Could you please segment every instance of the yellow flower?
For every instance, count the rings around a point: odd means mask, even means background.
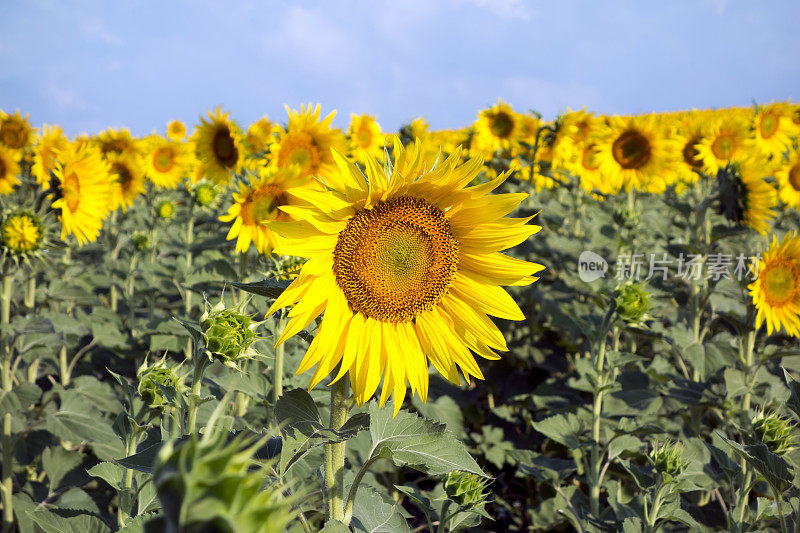
[[[136,142],[132,137],[128,129],[123,128],[118,130],[108,129],[92,139],[93,142],[99,149],[104,158],[113,153],[134,155],[138,155],[138,148]]]
[[[119,154],[111,153],[108,157],[110,168],[110,173],[114,181],[113,190],[112,210],[121,207],[124,213],[128,208],[139,195],[145,193],[144,182],[144,173],[138,158],[130,154]]]
[[[298,178],[298,169],[291,167],[275,171],[263,169],[261,176],[251,176],[250,186],[240,183],[239,192],[233,195],[234,202],[226,214],[219,217],[222,222],[234,221],[227,235],[227,240],[237,239],[235,251],[246,252],[252,242],[260,253],[269,255],[281,239],[273,230],[267,227],[265,223],[273,220],[282,221],[294,220],[288,212],[279,208],[298,203],[286,192],[291,188],[301,186],[305,183],[312,183],[308,177]]]
[[[175,215],[176,205],[174,201],[166,200],[159,203],[156,209],[156,213],[159,218],[165,220],[171,219]]]
[[[795,150],[790,157],[780,169],[774,174],[779,184],[779,194],[781,201],[790,206],[800,210],[800,151]]]
[[[4,145],[7,149],[20,152],[26,149],[33,142],[33,130],[28,121],[28,116],[22,117],[18,110],[12,115],[7,115],[0,111],[0,144]]]
[[[800,237],[796,233],[786,234],[779,244],[777,237],[773,235],[772,243],[759,262],[758,279],[748,286],[757,312],[756,321],[757,330],[766,321],[768,335],[783,328],[790,336],[800,337]]]
[[[55,167],[58,153],[67,149],[69,145],[68,139],[63,135],[63,131],[60,127],[44,125],[42,134],[38,137],[34,151],[32,173],[36,179],[37,183],[45,187],[49,184],[51,177],[51,172]]]
[[[185,125],[180,120],[174,120],[169,122],[167,126],[167,135],[170,140],[175,141],[181,141],[186,135],[187,131]]]
[[[0,226],[0,243],[9,250],[15,253],[25,253],[35,251],[41,246],[44,236],[44,231],[41,220],[37,217],[29,213],[23,212],[7,216]]]
[[[317,365],[311,388],[339,366],[335,381],[348,374],[358,405],[372,397],[383,377],[381,405],[394,393],[395,414],[404,400],[408,384],[424,401],[427,397],[429,360],[449,381],[460,383],[459,369],[466,379],[484,377],[471,352],[488,359],[498,359],[497,351],[507,350],[504,337],[487,315],[513,320],[523,320],[523,313],[501,285],[527,285],[538,279],[534,275],[545,267],[499,253],[524,241],[541,227],[526,224],[532,217],[517,219],[505,218],[528,194],[488,194],[505,180],[505,175],[481,185],[466,188],[483,168],[480,156],[459,165],[461,148],[435,166],[420,158],[420,141],[404,149],[396,138],[393,150],[394,164],[383,166],[373,158],[365,166],[366,177],[355,164],[334,151],[341,190],[319,191],[307,188],[291,189],[288,195],[303,204],[288,211],[303,222],[274,222],[268,225],[289,240],[274,253],[308,258],[298,277],[270,308],[268,314],[293,304],[290,320],[276,344],[281,344],[324,312],[321,326],[296,372],[301,373]]]
[[[776,216],[774,209],[777,203],[777,197],[776,190],[764,178],[763,166],[752,158],[742,162],[730,164],[723,168],[717,177],[720,193],[720,212],[729,220],[738,224],[746,224],[753,228],[764,236],[770,229],[768,221]]]
[[[20,169],[13,152],[0,144],[0,195],[6,195],[11,194],[16,186],[20,184],[18,176]]]
[[[624,187],[627,192],[634,188],[645,191],[663,189],[663,169],[668,153],[667,145],[658,133],[652,115],[624,118],[616,116],[609,118],[609,124],[601,131],[597,144],[597,160],[600,166],[600,172],[610,181],[612,189]]]
[[[359,115],[351,114],[351,122],[348,131],[348,136],[350,148],[350,153],[359,161],[365,160],[368,155],[379,159],[383,159],[384,141],[385,137],[374,117],[366,115]]]
[[[490,158],[496,151],[509,151],[516,147],[521,131],[521,120],[508,104],[499,99],[497,104],[491,108],[480,111],[478,120],[474,123],[474,133],[473,148]]]
[[[189,156],[185,144],[168,140],[158,136],[154,136],[146,143],[145,164],[145,169],[147,176],[156,187],[161,188],[175,189],[181,181],[187,174],[188,160]]]
[[[274,133],[276,129],[276,125],[269,121],[268,117],[265,116],[260,119],[249,126],[246,134],[245,141],[251,154],[259,154],[268,151],[270,145],[274,140]]]
[[[759,106],[753,120],[754,142],[755,147],[765,155],[780,157],[791,142],[790,136],[792,129],[790,110],[786,103],[774,103],[766,106]]]
[[[287,168],[293,165],[297,165],[299,169],[299,177],[314,176],[323,176],[329,180],[334,166],[331,154],[331,147],[345,152],[346,144],[344,136],[340,129],[329,127],[335,115],[335,111],[320,121],[320,105],[316,106],[312,111],[310,103],[307,108],[302,105],[299,113],[286,107],[290,118],[285,131],[280,132],[277,140],[272,146],[273,164],[278,168]],[[338,184],[328,183],[333,186]]]
[[[241,132],[235,122],[228,118],[228,113],[222,113],[219,107],[214,112],[208,111],[209,121],[201,116],[201,125],[197,127],[194,136],[195,148],[198,159],[201,163],[201,172],[207,178],[219,184],[228,184],[231,179],[231,174],[241,171],[244,154]]]
[[[108,163],[101,157],[100,152],[88,145],[75,145],[61,155],[53,171],[59,185],[61,195],[53,202],[52,207],[60,210],[60,218],[62,225],[62,240],[72,233],[81,245],[95,240],[99,234],[104,219],[113,207],[114,180],[110,174]]]
[[[680,184],[690,184],[696,182],[703,169],[703,162],[699,154],[697,146],[705,136],[705,122],[700,115],[691,115],[683,120],[678,126],[672,136],[673,150],[677,155],[668,170],[674,174],[674,180]]]
[[[703,170],[714,177],[720,168],[724,167],[729,163],[743,160],[749,153],[749,134],[746,122],[737,115],[728,112],[711,125],[707,133],[695,146],[697,150],[697,156],[703,163]]]

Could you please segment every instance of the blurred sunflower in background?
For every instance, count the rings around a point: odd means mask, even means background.
[[[51,204],[53,208],[59,210],[59,218],[62,224],[61,240],[66,240],[67,235],[71,234],[75,236],[79,244],[84,244],[95,240],[99,234],[104,219],[112,208],[114,200],[114,179],[111,175],[109,166],[97,149],[87,145],[75,145],[61,155],[53,171],[59,187],[57,199]]]
[[[41,135],[37,137],[34,149],[32,173],[38,184],[46,188],[50,181],[52,171],[55,167],[58,155],[58,153],[67,149],[69,145],[69,141],[64,135],[61,127],[44,125]]]
[[[311,182],[310,178],[298,176],[298,169],[294,167],[275,171],[266,169],[261,169],[261,175],[251,175],[249,186],[240,182],[238,193],[233,194],[234,202],[226,214],[219,217],[222,222],[233,222],[227,236],[227,240],[237,239],[236,251],[245,253],[253,242],[260,254],[269,255],[279,242],[280,237],[265,224],[270,221],[284,221],[293,220],[289,212],[280,208],[297,203],[288,193],[289,189],[298,187]]]
[[[717,183],[719,191],[719,212],[729,220],[737,224],[744,224],[753,228],[763,236],[770,230],[769,220],[776,217],[775,209],[777,202],[777,194],[775,188],[764,179],[764,173],[761,166],[751,159],[740,163],[732,163],[721,169],[717,176]]]
[[[17,212],[9,215],[2,219],[2,223],[0,223],[0,243],[12,253],[20,254],[29,253],[38,250],[42,243],[45,232],[41,219],[37,216],[29,212]]]
[[[168,123],[167,128],[167,136],[170,140],[175,141],[181,141],[186,135],[187,131],[185,126],[182,121],[177,120],[173,120]]]
[[[21,152],[31,145],[33,140],[34,131],[29,124],[27,115],[23,117],[18,110],[13,114],[6,114],[0,111],[0,144],[4,145],[7,149],[16,153],[18,159]]]
[[[752,125],[754,137],[754,146],[765,155],[780,158],[784,151],[791,143],[790,135],[792,130],[791,119],[788,106],[783,103],[773,103],[773,104],[758,106]]]
[[[395,139],[392,162],[368,161],[365,174],[352,162],[335,152],[340,190],[291,189],[288,195],[301,204],[289,210],[300,222],[273,222],[268,225],[288,240],[274,251],[279,254],[308,258],[296,280],[275,302],[268,313],[295,304],[289,314],[290,320],[276,344],[281,344],[324,312],[322,324],[296,372],[301,373],[316,365],[311,388],[339,367],[335,382],[348,373],[357,404],[361,405],[373,396],[382,378],[381,406],[393,394],[395,414],[399,409],[407,392],[407,382],[424,401],[427,396],[429,359],[448,380],[460,384],[459,369],[466,379],[484,377],[472,353],[488,359],[498,359],[497,351],[508,350],[502,334],[487,315],[510,320],[524,319],[523,313],[501,285],[529,285],[543,266],[513,258],[499,252],[519,244],[541,228],[527,223],[531,218],[505,218],[528,194],[488,194],[506,180],[506,174],[484,184],[467,187],[484,167],[480,156],[459,165],[462,155],[460,147],[434,167],[420,157],[421,143],[417,141],[405,148]]]
[[[138,155],[138,149],[136,140],[131,136],[130,131],[126,128],[122,128],[117,130],[109,129],[92,138],[91,142],[97,146],[104,158],[113,153],[120,154]]]
[[[722,117],[717,119],[710,126],[704,137],[696,144],[697,156],[703,163],[703,171],[710,175],[716,175],[719,169],[724,167],[731,162],[740,161],[747,155],[748,141],[749,137],[748,124],[738,115],[728,112]]]
[[[3,146],[0,146],[0,195],[6,195],[11,194],[16,186],[20,184],[19,176],[20,168],[15,157],[15,152]]]
[[[331,154],[331,148],[344,152],[346,148],[346,140],[340,129],[331,127],[331,123],[335,115],[335,110],[320,121],[320,104],[312,110],[310,103],[307,107],[302,105],[299,113],[286,107],[289,117],[286,129],[278,133],[278,139],[271,145],[271,154],[273,158],[273,164],[280,169],[296,165],[299,169],[299,177],[314,176],[324,176],[326,180],[332,179],[334,166]]]
[[[113,191],[111,209],[114,210],[121,207],[124,213],[128,208],[139,195],[145,193],[144,180],[144,172],[141,166],[139,159],[132,154],[110,154],[108,158],[110,174],[113,180]]]
[[[479,112],[478,120],[473,125],[474,132],[473,147],[485,156],[490,157],[497,151],[509,151],[516,147],[521,131],[521,120],[509,105],[498,99],[498,104]]]
[[[351,122],[347,132],[347,136],[350,148],[350,152],[357,160],[362,161],[366,160],[369,155],[378,159],[383,159],[384,141],[385,137],[383,134],[379,125],[374,117],[367,115],[361,115],[351,114]]]
[[[158,188],[175,189],[187,174],[188,156],[186,144],[165,139],[159,136],[153,136],[145,143],[144,154],[145,171],[149,180]]]
[[[276,125],[269,120],[266,115],[249,126],[245,138],[245,143],[247,146],[250,154],[259,154],[267,152],[271,144],[274,140],[274,133],[276,129]]]
[[[627,191],[634,189],[645,191],[662,188],[663,182],[663,169],[667,155],[668,148],[663,138],[659,136],[651,115],[624,118],[617,116],[611,117],[607,126],[599,133],[597,143],[597,159],[600,171],[611,183],[609,188],[618,190],[623,188]]]
[[[670,171],[674,173],[675,183],[688,184],[695,183],[703,171],[703,162],[696,145],[704,138],[705,133],[704,120],[698,115],[691,113],[682,119],[675,127],[671,135],[673,146],[673,151],[677,156],[669,167]]]
[[[787,205],[800,210],[800,150],[794,150],[791,154],[788,160],[774,173],[779,185],[779,198]]]
[[[218,184],[226,184],[230,182],[232,173],[236,173],[241,171],[244,155],[241,132],[235,122],[228,118],[228,113],[222,113],[219,107],[214,112],[208,111],[209,121],[201,116],[201,123],[197,128],[193,137],[197,157],[200,162],[202,175]]]
[[[756,322],[756,330],[766,322],[768,335],[782,328],[791,336],[800,337],[800,236],[795,232],[784,236],[780,243],[774,234],[771,244],[759,262],[758,278],[748,287],[757,311]]]

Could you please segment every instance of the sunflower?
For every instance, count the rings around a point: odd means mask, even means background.
[[[748,287],[757,311],[756,322],[757,330],[766,321],[768,335],[783,328],[790,336],[800,337],[800,236],[796,233],[786,234],[779,244],[777,237],[773,235],[772,242],[768,249],[759,262],[758,278]]]
[[[99,149],[104,158],[113,153],[134,155],[138,155],[138,147],[136,142],[131,135],[129,129],[123,128],[118,130],[110,129],[101,133],[92,139],[93,142]]]
[[[274,231],[264,225],[271,220],[284,221],[295,220],[288,212],[289,206],[282,211],[281,207],[295,205],[296,201],[288,195],[288,189],[312,183],[309,177],[299,178],[296,166],[275,171],[263,169],[260,176],[251,176],[250,186],[240,183],[239,192],[233,195],[234,202],[226,214],[219,217],[220,222],[233,222],[227,236],[227,240],[237,239],[235,251],[246,252],[252,242],[260,254],[269,255],[281,239]]]
[[[779,195],[781,200],[789,206],[800,209],[800,151],[794,151],[787,162],[774,174],[779,184]]]
[[[18,177],[20,169],[13,152],[0,144],[0,195],[6,195],[11,194],[15,187],[21,183]]]
[[[362,161],[366,159],[368,155],[379,159],[383,158],[384,141],[385,137],[374,117],[366,115],[359,115],[351,114],[351,122],[347,134],[350,147],[350,154],[358,160]]]
[[[168,123],[167,128],[167,136],[170,140],[175,141],[181,141],[186,135],[187,130],[185,126],[182,121],[177,120],[173,120]]]
[[[180,182],[187,175],[188,155],[185,144],[165,139],[159,136],[154,136],[147,141],[144,158],[145,170],[148,178],[156,187],[161,188],[175,189]]]
[[[19,152],[23,151],[32,143],[34,130],[30,126],[27,115],[23,118],[18,110],[12,115],[8,115],[0,111],[0,144],[4,145],[7,149]]]
[[[69,140],[64,136],[63,131],[60,127],[44,125],[42,134],[37,139],[34,151],[32,172],[38,184],[45,186],[49,184],[51,177],[51,172],[55,166],[58,152],[66,150],[69,145]]]
[[[735,223],[748,225],[764,236],[770,229],[768,220],[776,216],[774,209],[777,203],[777,195],[775,189],[763,177],[762,166],[752,159],[739,163],[732,163],[721,169],[717,176],[717,183],[719,190],[719,211],[729,220]]]
[[[703,162],[699,155],[697,146],[705,136],[704,121],[697,116],[691,115],[680,123],[672,135],[673,151],[677,156],[668,169],[674,173],[675,181],[682,184],[690,184],[696,182],[703,170]]]
[[[521,121],[519,117],[508,104],[499,99],[497,104],[491,108],[480,111],[478,119],[473,125],[475,140],[473,144],[480,152],[489,157],[497,151],[508,151],[517,147],[517,142],[521,133]]]
[[[504,182],[505,174],[485,184],[464,188],[483,170],[482,159],[476,156],[460,166],[461,148],[433,167],[421,158],[419,140],[405,148],[395,138],[392,161],[383,166],[375,159],[367,160],[365,175],[356,165],[334,151],[342,190],[318,191],[306,188],[289,190],[289,196],[303,205],[289,211],[302,222],[274,222],[268,225],[289,240],[274,253],[308,258],[298,277],[275,302],[267,314],[296,303],[277,345],[300,331],[324,311],[321,326],[296,372],[301,373],[317,364],[311,388],[338,367],[334,382],[348,373],[356,401],[360,406],[373,396],[383,376],[381,406],[393,393],[396,413],[404,399],[408,385],[425,401],[428,388],[428,360],[450,381],[460,384],[459,369],[465,377],[484,378],[471,351],[487,359],[499,359],[495,350],[507,351],[504,337],[487,315],[513,320],[524,319],[522,311],[500,285],[529,285],[543,266],[506,256],[499,251],[515,246],[541,228],[527,223],[532,217],[517,219],[505,218],[528,194],[487,194]]]
[[[44,229],[40,218],[28,212],[19,212],[5,217],[0,225],[0,244],[13,253],[20,254],[30,253],[39,249],[44,238]]]
[[[248,147],[250,154],[260,154],[268,151],[270,145],[274,139],[274,133],[276,129],[276,125],[269,120],[266,115],[249,126],[247,132],[245,139],[245,143]]]
[[[619,186],[629,192],[633,188],[646,191],[660,188],[663,177],[663,169],[668,153],[667,142],[658,134],[652,115],[624,118],[616,116],[610,118],[608,125],[603,128],[599,134],[597,145],[597,159],[601,173],[614,184],[613,188]]]
[[[737,115],[728,112],[710,126],[706,136],[701,139],[695,146],[698,158],[703,162],[703,169],[707,174],[716,175],[720,168],[725,167],[728,163],[742,160],[749,154],[749,131],[746,123]]]
[[[792,132],[792,127],[789,107],[784,103],[774,103],[766,106],[759,106],[753,121],[754,143],[756,148],[765,155],[779,158],[791,142],[790,136]]]
[[[272,146],[273,164],[278,168],[286,168],[295,164],[299,167],[300,177],[312,176],[323,176],[327,179],[333,179],[335,166],[331,154],[331,147],[343,152],[346,148],[346,140],[340,129],[329,127],[335,115],[335,111],[320,121],[320,105],[316,106],[312,111],[310,103],[307,108],[302,105],[299,113],[286,107],[289,116],[289,120],[285,131],[280,132],[278,139]]]
[[[588,140],[590,136],[596,133],[599,125],[599,119],[592,113],[588,113],[584,110],[573,111],[568,109],[569,111],[560,118],[560,124],[559,128],[562,132],[563,137],[562,141],[559,145],[558,156],[554,153],[554,165],[558,166],[562,166],[562,162],[576,159],[582,154],[584,146]]]
[[[222,113],[219,107],[214,112],[208,111],[209,121],[201,116],[201,125],[197,127],[194,136],[196,155],[201,164],[202,172],[205,177],[219,184],[228,184],[231,178],[231,173],[238,173],[241,169],[244,156],[241,133],[236,123],[228,118],[228,113]]]
[[[126,212],[128,207],[132,204],[136,197],[145,192],[144,183],[144,172],[138,158],[129,154],[109,154],[108,159],[110,170],[110,174],[114,180],[112,210],[122,207],[123,212]]]
[[[68,234],[73,234],[81,245],[95,240],[99,234],[104,219],[111,209],[114,201],[114,179],[111,175],[108,163],[104,160],[99,151],[90,146],[81,145],[72,147],[60,155],[53,172],[60,189],[60,196],[53,202],[52,207],[60,210],[60,218],[62,225],[62,240],[66,239]]]

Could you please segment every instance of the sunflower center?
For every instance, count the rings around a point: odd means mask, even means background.
[[[649,142],[643,134],[635,130],[627,130],[620,135],[614,142],[612,146],[612,154],[617,163],[624,169],[639,169],[646,165],[650,159],[651,155],[651,147]]]
[[[713,142],[711,146],[712,152],[717,159],[722,160],[730,160],[736,147],[736,140],[730,135],[724,134],[717,137]]]
[[[366,127],[362,127],[358,132],[358,137],[359,145],[363,148],[368,148],[372,145],[373,136],[372,132]]]
[[[133,180],[133,175],[130,169],[125,165],[117,163],[113,167],[113,172],[117,175],[117,179],[124,194],[127,194],[130,190]]]
[[[358,212],[340,233],[334,252],[333,269],[337,283],[354,311],[383,322],[408,322],[421,313],[435,308],[453,282],[456,273],[459,249],[458,244],[442,211],[423,200],[407,196],[399,196],[379,203],[371,209]]]
[[[76,174],[73,172],[66,177],[63,184],[63,196],[68,207],[71,212],[76,212],[80,203],[80,182]]]
[[[700,137],[693,137],[684,145],[682,152],[684,162],[692,168],[699,169],[702,167],[702,162],[699,157],[699,153],[695,145],[700,141]]]
[[[1,157],[0,159],[0,180],[5,178],[7,172],[7,168],[5,163],[3,159]]]
[[[588,137],[590,130],[590,126],[586,120],[582,120],[575,124],[576,131],[571,136],[576,143],[580,143]]]
[[[287,202],[282,190],[278,186],[269,185],[252,191],[241,207],[241,216],[245,225],[258,225],[265,221],[279,219],[283,212],[278,209],[281,205],[285,205]]]
[[[2,131],[2,137],[4,144],[13,149],[18,149],[24,146],[25,135],[23,129],[17,124],[10,123],[3,126]]]
[[[174,165],[175,162],[174,153],[172,149],[168,147],[162,147],[157,149],[153,155],[153,165],[156,170],[161,173],[166,173],[170,171]]]
[[[764,114],[761,118],[759,126],[761,134],[763,138],[767,139],[773,136],[776,132],[778,128],[779,122],[778,118],[774,112],[769,112]]]
[[[507,138],[512,132],[514,125],[513,120],[509,114],[505,112],[499,112],[492,115],[489,120],[489,127],[492,134],[499,138]]]
[[[584,148],[582,156],[582,165],[585,169],[590,171],[595,170],[599,167],[599,163],[597,161],[595,150],[595,145],[590,145]]]
[[[54,152],[49,148],[42,148],[41,155],[42,165],[46,170],[50,170],[54,168],[56,161]]]
[[[122,153],[130,150],[130,146],[128,142],[124,140],[120,139],[114,139],[103,142],[101,146],[101,152],[105,155],[111,153],[122,154]]]
[[[227,128],[218,130],[214,136],[213,143],[213,149],[216,159],[224,166],[228,168],[235,166],[235,165],[238,160],[238,151],[229,130]]]
[[[788,173],[788,181],[794,190],[800,192],[800,163],[797,163],[791,167]]]
[[[800,274],[794,264],[789,261],[784,260],[768,266],[762,274],[762,279],[761,286],[764,291],[765,297],[770,306],[780,306],[793,299],[800,288]]]
[[[293,165],[298,165],[302,170],[302,174],[315,173],[319,167],[320,163],[320,153],[318,147],[311,136],[305,133],[295,133],[286,137],[281,144],[279,156],[279,166],[283,168]]]

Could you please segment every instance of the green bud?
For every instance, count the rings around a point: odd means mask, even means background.
[[[487,495],[484,491],[488,484],[487,480],[475,474],[466,472],[455,471],[449,473],[444,480],[444,488],[448,498],[461,507],[470,509],[474,509],[481,504],[486,502]]]
[[[235,367],[239,360],[251,358],[257,354],[251,347],[256,338],[255,329],[261,322],[253,322],[251,316],[242,313],[243,305],[231,308],[225,308],[222,302],[207,310],[201,319],[201,329],[209,358],[217,360],[228,366]]]
[[[200,183],[194,190],[194,197],[196,204],[202,207],[210,206],[214,202],[218,195],[218,192],[214,185],[209,183]]]
[[[666,442],[655,445],[649,455],[649,458],[656,472],[662,475],[666,482],[670,482],[681,475],[689,464],[683,461],[682,455],[684,447],[681,443],[675,443],[667,440]]]
[[[137,377],[139,382],[137,390],[142,399],[151,407],[160,407],[166,405],[168,402],[162,390],[158,385],[174,388],[177,392],[182,392],[186,390],[184,383],[185,376],[179,375],[178,368],[168,366],[165,361],[165,357],[148,368],[146,361],[139,369],[137,373]]]
[[[141,231],[137,231],[131,236],[131,240],[137,250],[142,251],[149,249],[151,245],[149,233]]]
[[[223,431],[216,435],[205,435],[201,440],[195,435],[181,442],[167,442],[160,450],[153,468],[153,482],[163,509],[159,530],[174,531],[214,531],[236,533],[267,533],[284,530],[293,518],[292,501],[284,496],[277,479],[271,478],[267,467],[253,458],[263,440],[254,442],[239,437],[226,444],[227,432]]]
[[[773,411],[767,413],[760,409],[756,414],[752,422],[754,431],[757,437],[773,452],[779,455],[783,455],[795,448],[795,443],[797,427],[792,422],[779,416],[777,412]]]
[[[157,205],[157,214],[159,218],[164,219],[170,219],[174,216],[176,207],[174,202],[170,201],[163,201]]]
[[[626,323],[636,324],[640,323],[647,319],[647,313],[651,306],[649,294],[642,285],[628,283],[618,288],[616,295],[616,305],[618,314]]]
[[[613,219],[616,224],[622,227],[629,228],[635,228],[639,223],[639,213],[634,209],[628,206],[621,206],[613,213]]]

